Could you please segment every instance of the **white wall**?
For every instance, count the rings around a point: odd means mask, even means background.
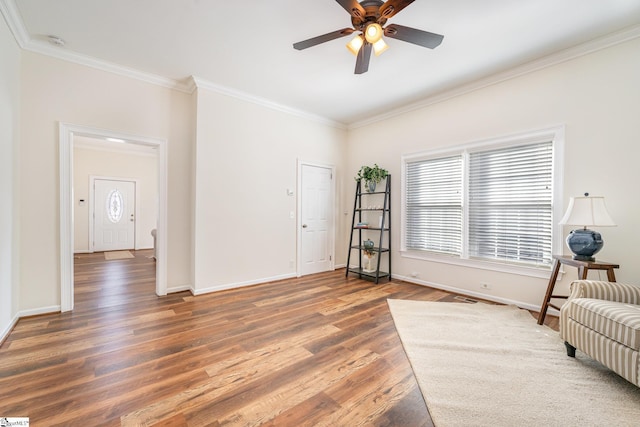
[[[195,158],[195,184],[194,289],[196,293],[295,275],[296,271],[289,261],[296,261],[296,219],[289,219],[289,213],[296,210],[296,197],[287,196],[286,190],[297,188],[297,160],[335,166],[339,189],[352,178],[345,176],[346,131],[281,112],[242,100],[199,88],[197,98],[197,138]],[[346,246],[344,242],[344,216],[336,213],[338,238],[335,257],[344,261]],[[342,194],[338,189],[337,200],[342,201]],[[339,211],[345,209],[340,202]]]
[[[0,20],[0,198],[4,201],[3,207],[0,211],[0,341],[5,336],[15,319],[18,309],[18,300],[19,294],[18,281],[19,275],[18,266],[19,256],[18,251],[19,243],[18,236],[15,231],[19,224],[19,215],[18,168],[17,161],[19,154],[19,125],[20,103],[19,91],[20,85],[20,50],[7,26],[4,20]]]
[[[29,52],[22,52],[21,131],[20,190],[21,195],[20,260],[21,283],[20,309],[28,311],[53,309],[60,305],[59,254],[59,236],[58,122],[81,125],[134,135],[164,139],[168,140],[168,211],[167,280],[169,289],[189,285],[190,260],[189,256],[191,205],[189,190],[193,133],[190,126],[193,113],[191,95],[160,87],[152,84]]]
[[[153,238],[150,233],[152,229],[157,228],[158,188],[157,154],[153,153],[130,151],[107,151],[106,149],[92,148],[88,145],[82,145],[87,138],[75,137],[73,158],[74,168],[73,200],[74,212],[74,252],[88,252],[90,247],[89,223],[91,210],[90,189],[90,177],[124,178],[136,181],[136,212],[135,249],[144,249],[153,248]],[[78,203],[81,199],[86,202],[82,205]],[[79,148],[79,144],[84,148]]]
[[[376,162],[394,174],[394,274],[406,277],[415,270],[421,282],[478,294],[480,281],[492,284],[489,296],[536,306],[542,301],[546,280],[403,258],[398,253],[400,238],[400,155],[562,124],[566,125],[566,145],[563,208],[570,196],[588,192],[605,196],[610,212],[620,226],[602,231],[607,244],[597,258],[620,263],[619,281],[640,282],[640,265],[634,262],[633,243],[640,238],[635,223],[640,207],[635,184],[640,179],[640,169],[635,166],[640,138],[637,115],[640,110],[640,41],[635,40],[365,127],[346,131],[200,88],[192,95],[29,52],[19,52],[4,25],[0,30],[1,56],[0,89],[10,96],[0,98],[2,151],[0,195],[17,202],[10,217],[0,216],[0,251],[9,252],[12,273],[0,272],[0,297],[16,301],[0,319],[1,328],[17,310],[27,312],[54,308],[60,304],[59,259],[58,122],[64,122],[168,140],[168,288],[192,287],[196,293],[294,275],[296,270],[289,263],[296,258],[296,221],[289,219],[289,211],[296,211],[296,198],[286,196],[286,189],[296,187],[297,160],[335,165],[337,172],[337,205],[336,265],[345,264],[354,187],[353,176],[362,165]],[[20,288],[8,284],[20,277]],[[561,286],[568,286],[570,278],[564,277]],[[19,155],[19,162],[6,161]],[[10,250],[5,236],[12,241]]]
[[[395,249],[400,249],[400,185],[401,155],[565,124],[566,136],[562,210],[566,208],[569,196],[585,193],[604,196],[610,212],[619,227],[601,229],[606,245],[596,258],[602,260],[619,263],[618,280],[640,284],[640,268],[634,248],[640,239],[640,229],[637,225],[640,208],[637,185],[640,180],[640,169],[637,164],[640,153],[640,127],[638,121],[640,110],[640,41],[638,39],[497,84],[393,118],[349,131],[348,171],[357,171],[361,165],[376,162],[394,175],[393,220]],[[479,294],[481,281],[492,285],[486,296],[540,307],[548,280],[404,258],[395,250],[393,268],[396,275],[408,277],[412,272],[418,272],[418,282],[456,289],[466,293]],[[576,276],[576,270],[570,267],[557,290],[565,289]]]
[[[0,342],[14,323],[18,310],[18,298],[19,294],[18,281],[19,276],[18,265],[19,256],[18,251],[19,242],[16,231],[19,224],[19,193],[17,189],[18,178],[19,132],[20,94],[20,50],[7,26],[4,20],[0,19],[0,198],[3,202],[0,211]]]

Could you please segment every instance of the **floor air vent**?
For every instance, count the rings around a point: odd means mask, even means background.
[[[461,296],[455,296],[454,298],[455,300],[459,300],[468,303],[477,303],[478,301],[467,297]]]

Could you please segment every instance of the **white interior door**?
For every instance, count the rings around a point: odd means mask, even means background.
[[[94,251],[106,251],[135,249],[135,182],[131,181],[108,180],[104,179],[94,179]]]
[[[304,275],[327,271],[332,268],[331,249],[333,231],[332,182],[332,170],[328,168],[308,165],[301,165],[301,212],[300,223],[301,229],[300,274]]]

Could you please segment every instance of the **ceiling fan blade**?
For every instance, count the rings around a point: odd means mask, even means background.
[[[444,37],[443,35],[428,32],[409,27],[399,25],[395,24],[391,24],[384,29],[385,36],[397,39],[432,49],[440,45]]]
[[[349,35],[354,32],[354,28],[346,28],[339,30],[319,36],[306,40],[299,42],[293,44],[293,47],[298,50],[302,50],[322,43],[326,42]]]
[[[357,18],[361,20],[365,17],[366,13],[365,9],[355,0],[336,0],[336,2],[340,4],[352,17]]]
[[[414,1],[415,0],[388,0],[382,5],[381,5],[379,10],[382,18],[389,18],[393,16],[398,13]]]
[[[355,74],[362,74],[367,72],[368,70],[371,55],[372,47],[371,43],[365,43],[358,52],[355,70]]]

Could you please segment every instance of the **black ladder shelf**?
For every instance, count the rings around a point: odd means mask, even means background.
[[[349,245],[346,276],[350,273],[358,274],[359,278],[373,279],[377,285],[382,277],[391,280],[391,212],[390,208],[391,200],[391,176],[387,175],[384,191],[363,192],[363,183],[357,180],[350,240]],[[370,251],[376,255],[375,268],[366,268],[363,262],[363,252],[366,250],[362,239],[373,240],[375,244]],[[357,261],[357,266],[351,266],[352,252],[358,250]],[[372,220],[375,213],[379,213],[375,224],[368,223],[364,226],[363,219]],[[381,271],[383,254],[386,259],[388,266],[386,271]],[[380,202],[383,198],[382,204],[375,205]]]

